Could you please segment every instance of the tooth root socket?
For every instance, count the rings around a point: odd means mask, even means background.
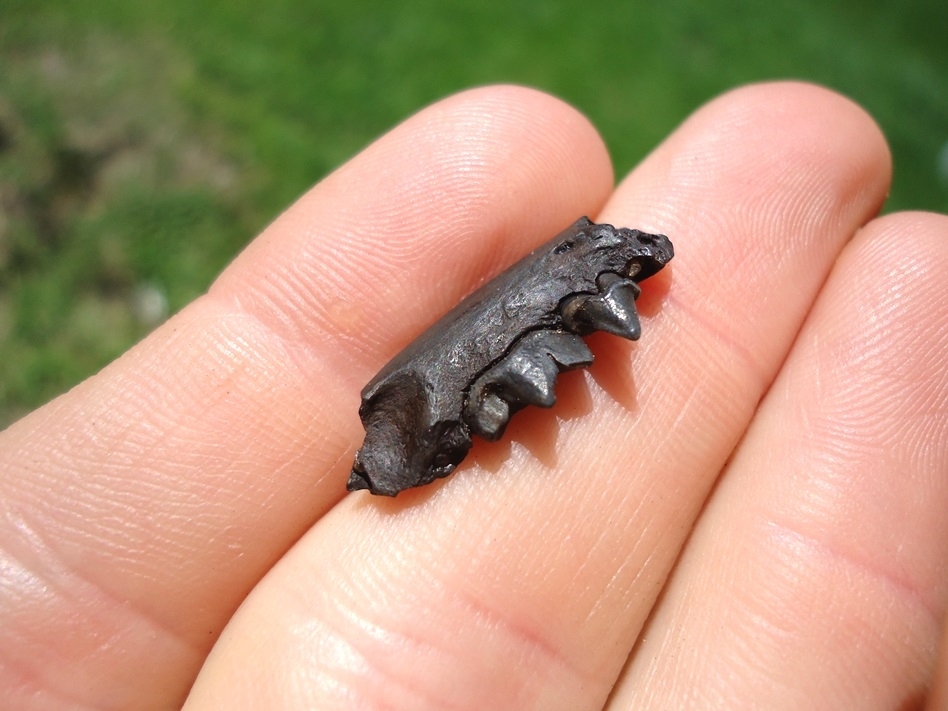
[[[370,482],[365,474],[354,469],[353,468],[347,483],[347,490],[350,491],[365,490],[371,488]]]

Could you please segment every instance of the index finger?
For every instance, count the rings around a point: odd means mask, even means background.
[[[10,428],[0,438],[3,580],[0,614],[5,619],[0,644],[8,655],[0,673],[29,699],[39,690],[88,705],[149,697],[160,707],[180,702],[222,626],[250,588],[301,533],[341,497],[353,453],[363,434],[357,418],[358,391],[380,362],[479,281],[583,213],[596,213],[612,188],[611,169],[602,143],[588,122],[568,106],[534,91],[508,87],[472,91],[435,105],[392,132],[306,195],[246,250],[204,296],[103,372]]]

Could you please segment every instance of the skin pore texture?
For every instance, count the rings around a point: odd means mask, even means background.
[[[700,109],[615,187],[606,147],[584,116],[552,97],[521,87],[486,87],[445,99],[399,125],[303,196],[244,251],[208,291],[104,371],[0,433],[0,707],[20,709],[455,709],[895,709],[944,708],[947,664],[939,659],[948,591],[948,315],[948,217],[922,213],[876,216],[888,192],[891,159],[880,131],[863,110],[829,90],[780,82],[734,90]],[[388,500],[344,491],[353,455],[362,441],[358,391],[393,354],[474,288],[586,213],[594,220],[667,234],[675,243],[675,261],[642,286],[642,340],[634,344],[604,333],[589,337],[594,366],[560,376],[555,408],[515,414],[503,442],[478,442],[452,477]]]

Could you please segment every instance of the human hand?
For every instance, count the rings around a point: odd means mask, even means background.
[[[933,676],[948,592],[948,280],[948,218],[914,213],[873,219],[889,187],[889,155],[879,130],[859,108],[825,90],[793,83],[741,88],[701,109],[614,189],[609,159],[594,129],[570,107],[526,88],[494,87],[452,97],[410,119],[323,181],[268,228],[204,295],[107,369],[0,434],[2,706],[20,709],[167,709],[187,701],[187,709],[459,709],[824,708],[895,709],[921,703]],[[473,287],[583,214],[614,224],[667,233],[677,248],[671,267],[642,286],[643,338],[634,345],[600,333],[589,340],[597,360],[589,371],[561,375],[556,407],[516,414],[502,443],[478,443],[461,469],[445,480],[389,500],[344,492],[353,454],[361,441],[358,391],[386,360]]]

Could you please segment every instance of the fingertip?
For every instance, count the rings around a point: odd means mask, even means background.
[[[873,198],[868,204],[867,219],[877,213],[887,195],[892,173],[891,151],[881,127],[863,107],[847,96],[821,85],[797,81],[783,81],[749,85],[728,92],[706,107],[712,111],[720,110],[730,112],[733,117],[733,131],[749,132],[756,138],[778,144],[783,137],[792,138],[794,147],[801,157],[799,167],[806,168],[822,164],[828,180],[838,176],[849,177],[846,187],[853,191],[872,192]],[[786,166],[787,173],[798,166],[791,161]]]
[[[864,369],[878,368],[886,371],[880,378],[906,369],[905,383],[922,383],[923,397],[934,396],[931,384],[943,369],[943,358],[948,352],[948,341],[943,337],[948,331],[948,283],[944,278],[948,265],[948,217],[926,212],[905,212],[891,214],[874,220],[861,230],[841,255],[827,288],[832,303],[846,305],[845,309],[837,307],[830,322],[830,333],[847,333],[855,344],[851,350],[865,360]],[[879,352],[878,359],[865,358],[866,354]]]
[[[948,245],[948,216],[936,213],[921,211],[903,211],[882,216],[872,221],[858,236],[857,240],[880,240],[894,247],[898,244],[903,249],[910,249],[910,254],[916,251],[933,257],[943,252]]]
[[[775,210],[786,209],[788,200],[805,199],[789,217],[796,219],[801,230],[821,216],[831,215],[835,205],[857,205],[863,224],[876,214],[887,196],[891,175],[891,155],[883,133],[876,122],[863,108],[839,93],[817,85],[800,82],[773,82],[743,86],[722,94],[696,111],[680,128],[621,183],[608,211],[639,212],[643,229],[693,230],[692,217],[701,213],[712,220],[740,209],[739,219],[763,224],[773,219]]]
[[[596,212],[612,190],[612,169],[605,146],[595,129],[575,108],[543,92],[516,86],[492,86],[464,91],[429,106],[396,127],[303,196],[242,254],[212,288],[212,294],[252,313],[290,341],[306,345],[316,333],[343,345],[345,366],[365,357],[364,378],[395,350],[476,285],[582,215]]]
[[[440,131],[446,129],[461,140],[473,140],[482,135],[487,142],[497,142],[508,150],[512,146],[527,148],[533,147],[542,148],[541,155],[547,152],[564,169],[556,172],[560,179],[569,181],[578,177],[575,173],[576,163],[595,172],[591,175],[583,175],[585,185],[591,177],[601,190],[610,190],[613,184],[612,165],[608,150],[599,132],[586,116],[574,106],[551,94],[534,88],[511,84],[498,84],[463,90],[423,109],[409,120],[424,122],[425,130]],[[392,131],[396,132],[407,126],[406,122]]]
[[[873,117],[859,104],[845,95],[825,86],[803,81],[772,81],[745,85],[726,91],[700,109],[692,118],[698,120],[711,119],[724,125],[731,124],[740,129],[757,126],[766,131],[770,125],[782,126],[786,120],[805,129],[817,120],[810,130],[828,130],[842,138],[855,137],[866,149],[875,153],[881,158],[887,158],[889,151],[883,132]]]

